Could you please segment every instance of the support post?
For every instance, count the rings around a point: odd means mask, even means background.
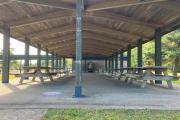
[[[162,58],[161,45],[162,47],[161,41],[161,37],[162,37],[161,33],[161,29],[159,28],[158,27],[155,31],[155,66],[162,66]],[[162,81],[158,80],[157,81],[156,79],[155,84],[162,84]],[[159,71],[155,71],[157,75],[158,74],[161,74],[161,71],[157,70]]]
[[[38,49],[37,52],[37,56],[38,58],[37,63],[37,67],[41,67],[41,45],[38,44],[37,49]]]
[[[127,67],[131,67],[131,45],[128,46],[127,57]],[[128,70],[128,72],[129,72],[129,71]]]
[[[59,59],[59,68],[61,71],[62,67],[61,56]]]
[[[118,51],[115,55],[115,72],[119,71],[118,70]]]
[[[108,62],[107,64],[108,60],[106,57],[105,62],[105,72],[107,72],[108,66],[107,67]]]
[[[76,75],[75,90],[75,97],[81,97],[82,95],[82,88],[81,83],[82,75],[81,71],[82,72],[81,68],[82,54],[82,11],[84,7],[83,2],[82,0],[76,0]]]
[[[4,33],[3,40],[3,60],[2,75],[2,83],[9,83],[9,71],[10,57],[9,58],[10,54],[10,30],[9,26],[5,26],[3,29],[3,35]]]
[[[63,68],[65,71],[66,67],[66,58],[64,56],[63,61]]]
[[[109,61],[108,66],[109,64],[108,71],[110,74],[111,70],[111,60],[109,56],[108,61]]]
[[[51,58],[52,56],[51,63],[52,71],[54,71],[54,53],[52,53]]]
[[[84,67],[85,70],[85,74],[87,71],[87,62],[85,58],[84,62],[85,66],[84,65],[85,69]]]
[[[48,67],[49,65],[49,60],[48,49],[46,49],[46,57],[45,66]]]
[[[121,51],[120,56],[120,68],[123,68],[124,66],[124,62],[123,57],[124,59],[124,55],[123,51]],[[124,71],[125,70],[121,69],[120,72],[123,73]]]
[[[112,66],[111,67],[112,71],[111,71],[113,75],[114,71],[114,56],[113,54],[111,60],[112,58]]]
[[[143,66],[142,55],[142,39],[141,37],[138,41],[138,45],[137,54],[138,52],[137,56],[138,60],[137,61],[138,67],[142,67]],[[142,70],[137,71],[140,73],[142,73]]]
[[[56,53],[56,70],[58,70],[58,65],[59,67],[58,62],[58,55]]]
[[[29,49],[30,41],[26,36],[25,41],[25,57],[24,66],[28,66],[29,68]],[[25,72],[29,72],[29,70],[27,68]],[[25,79],[30,79],[28,77]]]
[[[30,40],[27,38],[25,38],[25,59],[24,66],[29,66],[29,50]]]

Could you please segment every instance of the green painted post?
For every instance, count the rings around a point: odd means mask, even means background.
[[[109,64],[108,62],[109,67],[108,68],[108,72],[111,73],[111,61],[110,57],[108,58]]]
[[[108,59],[106,57],[105,62],[105,72],[109,71],[107,70],[108,68],[107,63]]]
[[[123,61],[124,56],[124,52],[122,51],[121,50],[120,57],[120,68],[122,68],[124,67],[124,59]],[[119,72],[123,73],[123,69],[121,69],[121,71]]]
[[[62,69],[62,65],[61,56],[59,59],[59,65],[60,71]]]
[[[65,71],[66,67],[66,58],[64,56],[63,61],[63,68]]]
[[[38,44],[37,49],[37,55],[38,59],[37,60],[37,66],[40,67],[41,67],[41,45]]]
[[[52,56],[51,65],[53,72],[54,70],[54,53],[52,53],[52,54],[51,58]]]
[[[114,71],[114,55],[112,55],[112,67],[111,65],[112,68],[111,69],[113,70],[111,71],[113,75]]]
[[[161,34],[161,29],[159,28],[158,27],[155,31],[155,66],[162,66],[162,58],[161,45],[162,47],[161,39],[162,35]],[[158,80],[156,80],[155,83],[158,84],[162,84],[162,81]],[[161,71],[157,70],[159,71],[156,71],[156,74],[161,74]]]
[[[85,69],[84,67],[85,70],[85,74],[87,71],[87,62],[85,58],[84,62],[85,66],[84,65]]]
[[[138,67],[142,67],[143,66],[142,55],[142,38],[138,40],[138,45],[137,54],[138,52],[137,56],[138,60],[137,61]],[[142,73],[142,70],[137,71],[140,73]]]
[[[3,31],[3,59],[2,74],[2,83],[9,83],[9,69],[10,57],[9,56],[10,52],[9,48],[10,50],[10,30],[9,26],[4,26]]]
[[[119,71],[118,70],[118,53],[116,53],[115,56],[115,72]]]
[[[46,57],[45,66],[48,67],[49,65],[49,54],[47,53],[49,53],[47,48],[46,50]]]
[[[76,68],[75,66],[76,71],[76,75],[75,90],[75,97],[77,97],[77,98],[82,96],[82,85],[81,87],[82,75],[81,65],[82,57],[82,11],[84,7],[83,2],[83,0],[76,0],[76,62],[75,60]]]
[[[128,46],[127,57],[127,67],[131,67],[131,45]],[[129,71],[128,70],[128,72],[129,72]]]
[[[58,65],[59,67],[58,62],[58,55],[56,53],[56,68],[58,71]]]
[[[24,66],[29,66],[29,49],[30,41],[26,36],[25,41],[25,57]],[[29,70],[27,68],[25,72],[29,72]],[[30,79],[28,77],[24,79]]]

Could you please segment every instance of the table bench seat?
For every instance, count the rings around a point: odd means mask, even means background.
[[[143,76],[142,79],[145,80],[163,80],[161,81],[166,80],[166,81],[169,80],[179,80],[179,77],[175,76],[169,76],[159,75],[156,75],[152,76]]]
[[[25,73],[20,76],[25,77],[49,77],[47,76],[52,75],[52,73],[48,74],[49,73],[35,73],[37,74],[31,73]]]

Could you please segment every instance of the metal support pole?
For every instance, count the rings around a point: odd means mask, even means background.
[[[29,66],[29,50],[30,40],[27,38],[25,38],[25,57],[24,66]],[[25,72],[28,72],[29,70],[27,68]],[[25,79],[30,79],[28,77]]]
[[[108,60],[106,57],[105,62],[105,72],[109,71],[107,70],[108,68],[108,64],[107,66],[108,62],[107,64]]]
[[[82,95],[81,96],[82,92],[81,82],[82,76],[81,64],[82,56],[82,11],[84,7],[83,2],[83,0],[76,0],[76,75],[75,90],[75,97],[81,97]]]
[[[38,44],[37,49],[38,49],[37,52],[38,59],[37,62],[37,66],[40,67],[41,67],[41,45]]]
[[[62,69],[62,65],[61,58],[59,58],[59,69],[61,70]]]
[[[58,55],[56,55],[56,68],[57,70],[59,65],[58,64]]]
[[[45,66],[48,67],[49,65],[49,60],[48,49],[46,49],[46,57]]]
[[[138,40],[138,45],[137,54],[138,52],[137,56],[138,60],[137,59],[138,64],[137,62],[138,66],[138,67],[142,67],[143,66],[142,55],[142,38]],[[142,70],[140,70],[137,72],[142,73]]]
[[[84,62],[85,66],[85,74],[87,71],[87,62],[85,58]]]
[[[118,70],[118,53],[116,53],[115,56],[115,72],[119,71]]]
[[[27,38],[25,38],[25,59],[24,66],[29,66],[29,50],[30,40]],[[27,72],[28,72],[28,71],[27,70]]]
[[[3,35],[4,33],[3,40],[3,60],[2,75],[2,83],[9,83],[9,69],[10,57],[9,56],[10,52],[9,48],[10,50],[10,28],[7,26],[6,25],[3,29]]]
[[[53,71],[54,69],[54,53],[52,53],[51,58],[52,56],[51,63],[51,67]]]
[[[155,30],[155,66],[162,66],[162,58],[161,45],[162,47],[161,41],[161,37],[162,37],[161,33],[161,29],[159,28]],[[162,84],[162,81],[158,80],[156,80],[155,83],[158,84]],[[161,71],[156,71],[156,74],[161,74]]]
[[[65,71],[66,67],[66,58],[63,58],[63,68]]]
[[[112,55],[112,64],[111,68],[112,66],[112,71],[111,71],[113,75],[114,71],[114,55]]]
[[[127,57],[127,67],[131,67],[131,45],[128,46]]]
[[[108,58],[109,63],[107,64],[109,65],[108,70],[109,74],[111,71],[111,60],[112,59]]]
[[[120,68],[123,68],[124,66],[124,62],[123,57],[124,59],[124,55],[123,51],[121,51],[120,56]],[[121,69],[120,72],[123,73],[123,69]]]

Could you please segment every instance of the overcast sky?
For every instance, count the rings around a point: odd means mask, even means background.
[[[24,43],[21,42],[16,40],[16,39],[11,38],[10,41],[10,48],[13,48],[14,49],[13,54],[19,55],[23,55],[24,53],[25,46]],[[30,47],[30,55],[36,55],[37,53],[37,49],[33,47]],[[3,45],[3,36],[0,32],[0,51],[2,51]],[[46,53],[42,51],[41,54],[45,54]]]

